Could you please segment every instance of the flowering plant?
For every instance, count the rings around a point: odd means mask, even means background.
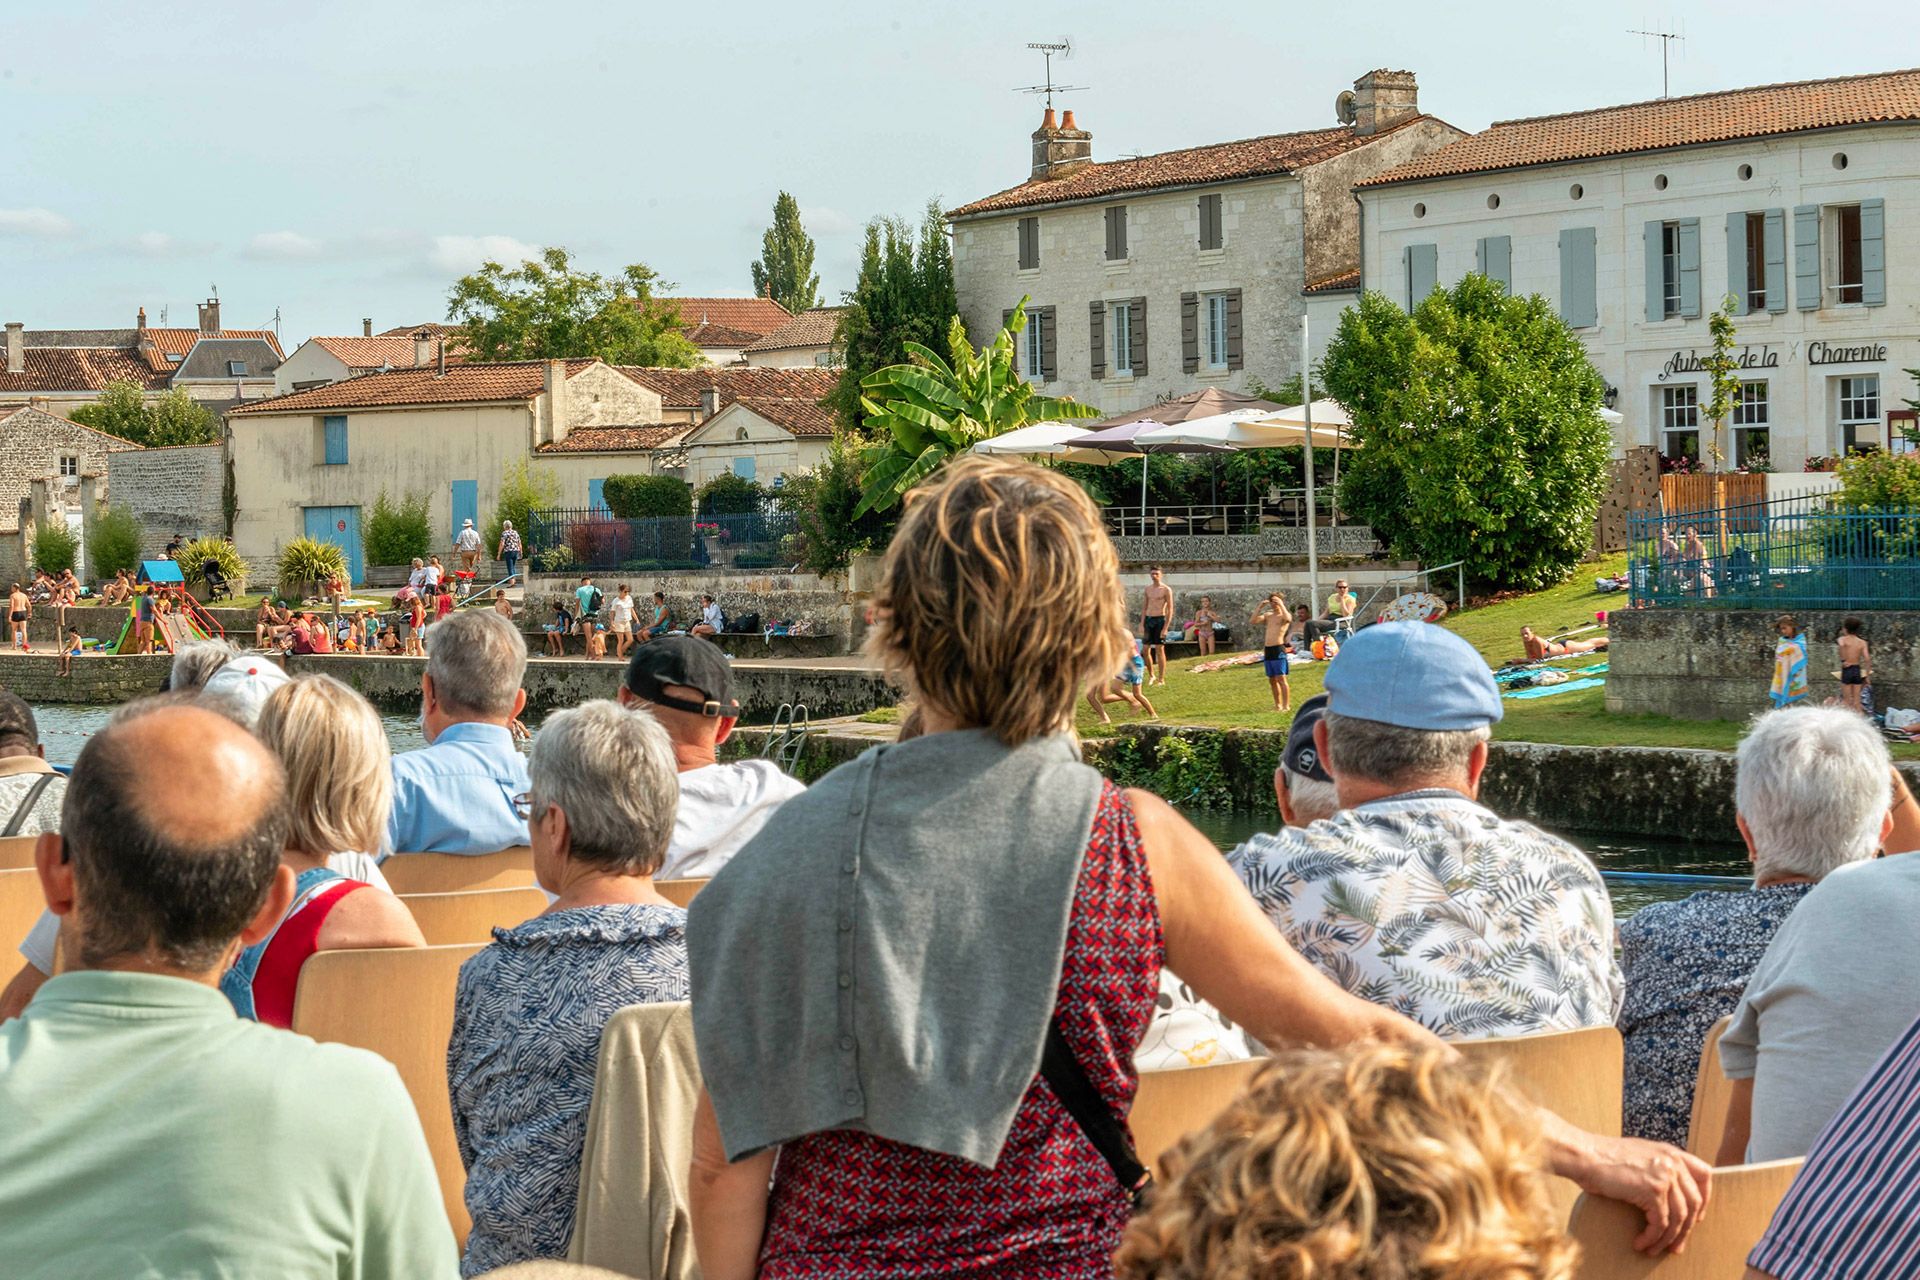
[[[728,540],[730,535],[724,527],[717,523],[709,523],[701,522],[694,525],[696,535],[724,542]]]

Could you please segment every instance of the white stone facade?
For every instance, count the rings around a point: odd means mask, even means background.
[[[1839,128],[1616,157],[1360,188],[1364,284],[1407,305],[1409,256],[1430,254],[1438,284],[1450,285],[1475,268],[1482,239],[1506,236],[1510,255],[1509,286],[1515,293],[1538,293],[1564,310],[1571,300],[1563,288],[1561,233],[1593,229],[1592,323],[1577,328],[1625,420],[1615,431],[1619,447],[1650,443],[1665,452],[1712,453],[1708,376],[1692,363],[1709,355],[1708,318],[1746,267],[1728,215],[1777,214],[1779,243],[1760,235],[1762,289],[1780,290],[1734,322],[1753,402],[1741,416],[1765,418],[1738,440],[1733,422],[1717,443],[1728,468],[1764,451],[1773,470],[1799,472],[1809,457],[1839,455],[1848,444],[1903,444],[1887,417],[1919,394],[1905,368],[1920,367],[1920,126],[1890,124]],[[1662,280],[1662,262],[1649,263],[1648,223],[1693,224],[1694,317],[1648,318],[1649,267]],[[1883,302],[1853,301],[1838,290],[1840,222],[1844,208],[1875,208],[1884,216]],[[1808,311],[1795,210],[1817,210],[1821,305]],[[1688,387],[1699,404],[1697,437],[1689,439]]]

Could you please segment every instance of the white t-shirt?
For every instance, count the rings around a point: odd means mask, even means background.
[[[438,585],[443,575],[443,566],[428,564],[424,570],[424,585]]]
[[[59,918],[51,912],[44,910],[19,947],[20,954],[35,968],[43,974],[51,976],[55,965],[55,954],[60,925]],[[340,874],[386,892],[392,892],[374,857],[359,851],[332,854],[328,860],[329,867]]]
[[[766,823],[780,805],[805,790],[804,785],[764,758],[706,766],[679,774],[680,800],[673,833],[659,879],[707,878],[718,872]]]
[[[723,631],[723,615],[719,603],[715,602],[704,606],[702,613],[703,621],[717,632]]]
[[[416,590],[428,581],[426,566],[413,568],[410,572],[408,585]]]
[[[634,617],[634,601],[630,596],[624,597],[616,596],[611,603],[610,608],[612,622],[615,627],[630,626]]]

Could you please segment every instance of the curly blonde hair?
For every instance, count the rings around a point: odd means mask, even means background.
[[[1309,1050],[1279,1055],[1211,1125],[1185,1139],[1167,1159],[1173,1175],[1156,1188],[1149,1208],[1130,1225],[1115,1259],[1117,1280],[1210,1280],[1254,1276],[1279,1280],[1566,1280],[1578,1254],[1551,1210],[1538,1128],[1493,1076],[1484,1075],[1437,1050],[1368,1045],[1343,1054]]]
[[[1011,746],[1067,728],[1075,701],[1093,679],[1115,672],[1131,646],[1124,619],[1117,557],[1093,503],[1079,487],[1057,473],[1011,459],[966,455],[908,494],[907,511],[884,557],[867,651],[918,698],[970,726],[986,727]]]

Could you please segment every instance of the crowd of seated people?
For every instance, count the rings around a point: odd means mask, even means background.
[[[1486,664],[1450,631],[1387,623],[1357,633],[1290,731],[1273,784],[1286,826],[1224,856],[1162,798],[1113,784],[1084,762],[1069,731],[1075,698],[1127,643],[1115,554],[1082,490],[1027,464],[969,456],[917,489],[882,564],[872,650],[915,698],[914,736],[867,752],[806,788],[763,761],[720,761],[739,710],[727,659],[706,640],[674,635],[633,647],[618,698],[552,714],[523,755],[525,639],[500,612],[463,610],[440,622],[419,681],[425,748],[390,757],[374,710],[347,686],[213,646],[182,645],[170,692],[130,704],[86,744],[69,780],[47,783],[31,709],[0,696],[0,786],[24,813],[47,911],[0,1012],[0,1257],[32,1259],[45,1274],[216,1274],[472,1275],[569,1251],[602,1030],[622,1007],[688,1001],[701,1075],[684,1184],[687,1227],[707,1278],[910,1274],[1216,1277],[1275,1274],[1567,1277],[1574,1253],[1545,1193],[1549,1173],[1643,1210],[1647,1251],[1681,1245],[1708,1207],[1709,1167],[1676,1149],[1705,1029],[1726,1012],[1732,1158],[1812,1154],[1752,1264],[1771,1277],[1908,1274],[1890,1249],[1859,1254],[1861,1237],[1920,1208],[1912,1179],[1875,1178],[1920,1132],[1920,999],[1907,994],[1920,861],[1871,854],[1920,848],[1920,812],[1876,739],[1819,710],[1765,716],[1740,747],[1736,799],[1756,886],[1656,911],[1627,924],[1623,974],[1605,887],[1580,851],[1478,799],[1499,698]],[[493,937],[460,971],[445,1070],[472,1231],[455,1243],[414,1105],[383,1060],[286,1032],[301,967],[320,951],[422,946],[424,935],[380,868],[419,854],[478,855],[526,845],[548,907]],[[1142,1210],[1111,1144],[1171,1021],[1194,1013],[1283,1058],[1180,1146]],[[1627,1137],[1585,1133],[1466,1066],[1445,1043],[1615,1024],[1626,1034]],[[712,877],[687,911],[655,884]]]

